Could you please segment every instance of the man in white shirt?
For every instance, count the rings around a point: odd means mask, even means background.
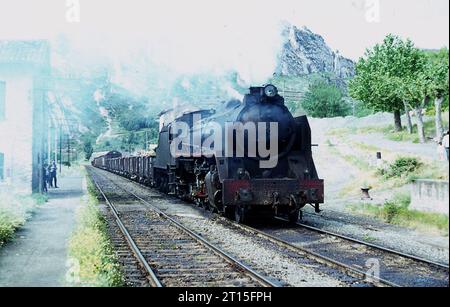
[[[449,132],[448,129],[445,135],[444,135],[442,143],[443,143],[443,147],[445,148],[447,159],[448,162],[449,160]]]

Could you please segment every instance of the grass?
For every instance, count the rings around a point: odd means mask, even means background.
[[[387,159],[384,167],[380,169],[375,168],[364,157],[370,155],[374,155],[375,152],[380,151],[377,147],[357,142],[352,142],[351,145],[354,151],[343,153],[328,140],[328,149],[331,154],[339,157],[354,167],[358,170],[355,180],[350,180],[347,185],[343,188],[339,194],[342,197],[359,194],[361,185],[366,182],[374,189],[379,190],[383,190],[401,187],[417,179],[448,180],[448,172],[439,162],[433,161],[425,161],[416,157],[399,156],[385,150],[384,158]]]
[[[420,179],[449,180],[447,169],[442,167],[442,163],[437,161],[429,160],[425,161],[416,156],[414,157],[400,156],[388,150],[383,150],[377,147],[358,142],[351,142],[352,147],[360,150],[366,153],[371,154],[380,151],[384,153],[384,158],[391,162],[387,166],[392,176],[387,176],[386,180],[394,180],[402,179],[399,183],[407,184],[412,182],[413,180]],[[403,160],[407,160],[416,165],[411,168],[406,167],[406,168],[399,167],[398,163]],[[384,176],[383,171],[378,170],[377,175]],[[399,186],[397,183],[395,186]]]
[[[106,229],[106,222],[99,209],[98,202],[98,193],[90,180],[88,180],[88,195],[83,198],[83,204],[78,213],[78,221],[76,229],[71,238],[69,244],[69,256],[78,263],[79,270],[70,273],[78,276],[71,276],[75,286],[115,287],[123,286],[123,276]]]
[[[375,242],[377,239],[376,238],[366,234],[363,235],[363,240],[367,242]]]
[[[413,174],[417,173],[423,166],[423,164],[418,158],[412,157],[399,157],[384,169],[379,169],[377,173],[384,179],[387,180],[394,178],[409,178]]]
[[[416,144],[420,143],[416,124],[413,127],[413,133],[411,134],[405,129],[399,132],[395,132],[393,126],[389,126],[387,129],[390,131],[385,132],[386,138],[393,141],[404,142],[411,142]],[[435,123],[434,120],[426,120],[424,124],[425,135],[430,138],[434,138],[436,135]],[[443,125],[447,127],[449,122],[443,119]]]
[[[349,180],[347,184],[341,190],[339,194],[340,197],[344,197],[349,195],[358,194],[360,193],[360,188],[363,182],[370,180],[371,182],[376,181],[375,172],[370,170],[370,166],[367,162],[360,158],[356,156],[347,154],[343,154],[337,147],[331,144],[330,140],[327,140],[327,149],[330,154],[338,157],[344,160],[350,164],[355,166],[359,171],[359,175],[354,178],[353,180]]]
[[[424,212],[409,209],[411,200],[409,195],[405,194],[396,194],[391,200],[387,201],[382,205],[376,205],[364,203],[352,204],[347,207],[347,209],[353,212],[374,217],[382,220],[390,224],[398,225],[430,232],[438,232],[442,235],[448,236],[449,221],[449,217],[443,214]]]
[[[332,136],[343,137],[352,134],[361,134],[382,133],[386,133],[390,131],[390,126],[388,127],[382,127],[371,126],[367,127],[363,127],[361,128],[350,127],[340,128],[330,129],[327,133],[327,135]]]
[[[329,151],[333,154],[339,156],[347,162],[355,166],[359,169],[363,171],[369,171],[370,169],[370,164],[365,161],[359,157],[353,155],[343,154],[334,146],[333,146],[329,140],[328,141]]]
[[[13,238],[16,230],[25,224],[25,223],[30,217],[33,211],[37,206],[41,205],[47,201],[47,197],[39,194],[31,195],[21,195],[13,191],[9,192],[0,192],[0,247]]]
[[[376,146],[363,143],[359,142],[351,142],[351,145],[361,150],[372,154],[376,152],[381,151],[379,150],[381,149]]]
[[[365,133],[369,131],[375,132],[386,128],[377,128],[369,127],[358,129],[346,128],[331,130],[331,134],[337,136],[341,139],[341,144],[346,144],[347,150],[345,146],[336,146],[328,139],[326,142],[330,154],[337,156],[356,168],[357,172],[354,175],[354,179],[349,181],[347,185],[342,189],[339,195],[342,197],[360,194],[359,190],[363,182],[368,182],[373,189],[378,190],[383,190],[401,187],[417,179],[448,180],[448,168],[443,167],[441,162],[426,159],[422,159],[417,156],[400,156],[395,152],[385,149],[381,149],[376,146],[359,142],[349,141],[346,135],[349,133],[355,133],[358,131]],[[379,170],[375,165],[375,153],[379,151],[383,152],[384,164]]]
[[[390,132],[386,134],[385,138],[392,141],[401,142],[411,142],[416,144],[420,143],[419,137],[418,137],[416,128],[413,129],[413,134],[408,133],[405,129],[399,132]]]
[[[343,155],[344,160],[353,165],[354,165],[361,170],[365,171],[369,171],[370,169],[370,165],[362,159],[353,155]]]
[[[435,162],[431,163],[429,163],[423,164],[421,168],[416,172],[411,174],[407,177],[407,182],[409,183],[415,180],[420,179],[441,180],[447,180],[447,182],[449,178],[448,175],[448,169],[443,169],[442,166]]]
[[[343,137],[347,135],[354,134],[363,134],[382,133],[386,139],[393,141],[400,142],[405,142],[420,143],[417,131],[417,127],[415,124],[413,127],[413,134],[409,134],[405,127],[401,132],[396,132],[393,125],[389,125],[387,126],[373,126],[358,128],[343,128],[331,129],[327,134],[331,136]],[[429,138],[435,138],[436,132],[434,118],[423,121],[424,125],[425,135]],[[447,128],[449,124],[448,119],[448,113],[443,113],[443,126]]]
[[[448,174],[445,169],[442,168],[442,166],[435,162],[425,162],[418,158],[412,157],[405,157],[399,156],[392,163],[388,165],[386,169],[377,171],[377,174],[385,181],[393,180],[398,182],[398,184],[403,185],[408,184],[417,179],[425,179],[444,180],[448,180]]]
[[[415,180],[420,179],[448,180],[448,175],[444,174],[442,168],[436,163],[423,163],[420,167],[413,171],[409,172],[405,172],[400,176],[387,177],[380,171],[373,171],[362,173],[354,179],[349,181],[347,185],[340,191],[339,196],[341,197],[352,196],[356,196],[360,194],[360,189],[362,185],[367,185],[376,191],[384,191],[402,187],[410,183]]]
[[[414,125],[413,134],[409,134],[406,129],[399,132],[396,132],[392,124],[388,126],[373,126],[358,128],[345,128],[331,129],[328,133],[328,135],[341,137],[352,134],[365,134],[382,133],[386,139],[399,142],[404,141],[409,141],[415,143],[419,143],[419,139],[417,133],[417,129]],[[428,127],[432,122],[427,122]]]

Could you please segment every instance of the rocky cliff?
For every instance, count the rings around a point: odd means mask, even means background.
[[[355,62],[340,55],[338,51],[334,51],[328,46],[323,38],[319,35],[314,33],[305,27],[300,29],[295,26],[290,25],[286,25],[283,34],[285,42],[279,58],[279,62],[277,70],[277,74],[289,76],[300,76],[318,73],[332,73],[339,78],[344,79],[353,77],[355,73]]]

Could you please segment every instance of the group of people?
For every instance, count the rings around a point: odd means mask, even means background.
[[[447,130],[443,137],[441,141],[438,141],[438,153],[440,160],[444,160],[449,161],[449,131]]]
[[[57,166],[55,161],[52,161],[51,165],[44,164],[43,169],[43,191],[47,193],[48,189],[47,186],[53,188],[58,188],[57,183]]]

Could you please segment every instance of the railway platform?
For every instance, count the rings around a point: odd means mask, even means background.
[[[52,286],[56,287],[65,285],[65,280],[67,256],[67,244],[76,222],[76,211],[80,204],[80,200],[86,191],[83,176],[78,173],[58,178],[60,189],[49,189],[49,201],[36,209],[32,216],[24,226],[18,230],[13,240],[0,249],[0,287],[26,286],[41,287]]]

